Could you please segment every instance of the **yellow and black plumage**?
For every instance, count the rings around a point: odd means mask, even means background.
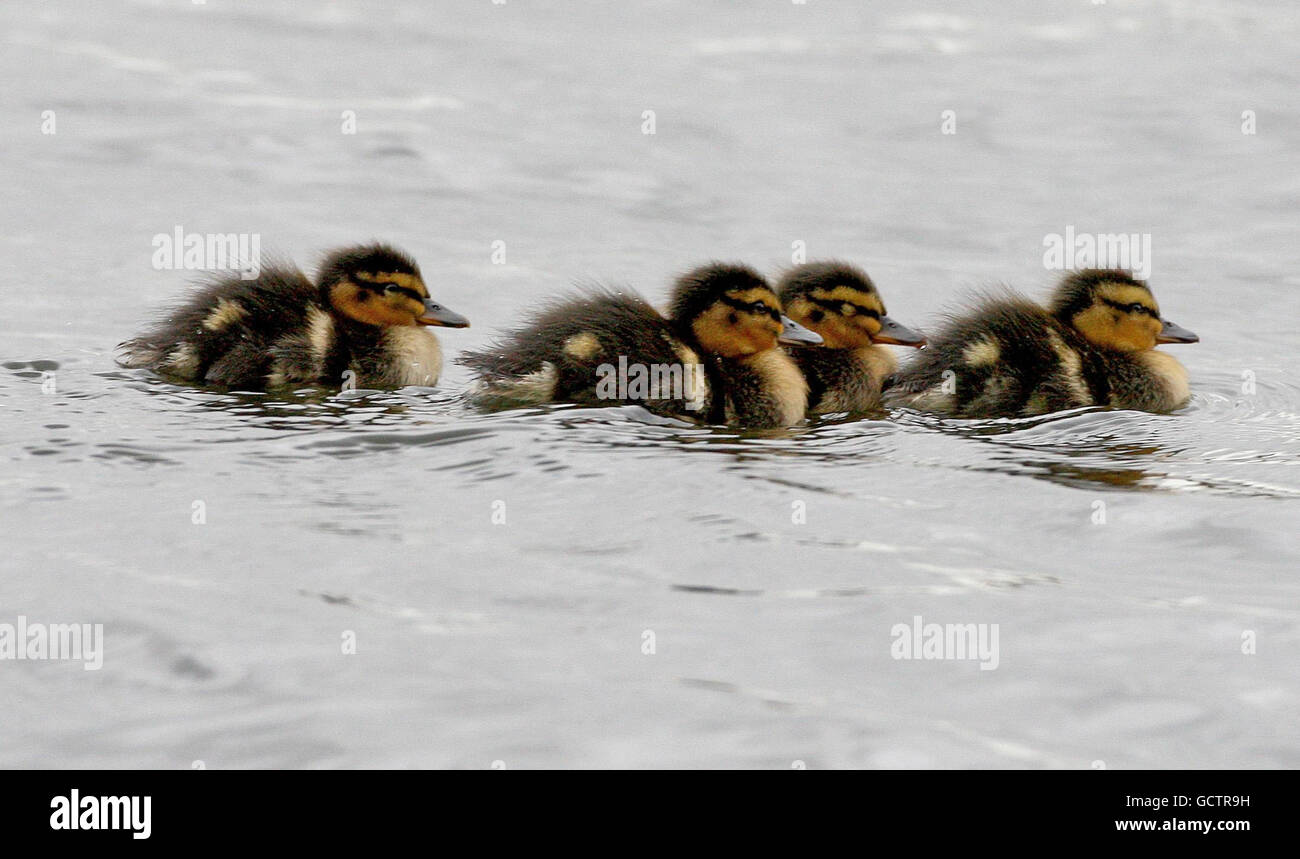
[[[822,336],[823,344],[820,348],[795,348],[790,351],[809,383],[809,413],[862,412],[880,407],[882,382],[898,367],[893,353],[879,344],[922,346],[925,338],[890,318],[878,290],[864,271],[846,262],[831,260],[802,264],[784,273],[776,288],[787,316]]]
[[[1159,343],[1197,343],[1197,336],[1162,318],[1149,285],[1120,270],[1088,269],[1067,275],[1057,287],[1047,308],[1011,292],[987,295],[972,312],[951,318],[947,326],[894,377],[885,397],[888,403],[964,417],[1027,416],[1092,405],[1166,413],[1185,405],[1190,396],[1186,370],[1175,358],[1153,348]]]
[[[432,301],[414,259],[388,245],[376,244],[342,249],[327,255],[314,283],[293,265],[270,265],[249,281],[234,273],[214,280],[161,320],[154,329],[119,346],[123,366],[148,369],[195,383],[256,390],[284,385],[342,385],[349,370],[357,387],[392,387],[436,384],[443,362],[438,342],[427,326],[467,327],[468,320]]]
[[[479,377],[476,399],[487,406],[504,407],[560,402],[594,405],[638,404],[656,413],[716,423],[731,423],[751,427],[791,426],[804,418],[807,387],[794,362],[778,348],[778,342],[817,342],[819,337],[783,317],[776,294],[762,277],[746,266],[714,263],[697,268],[676,280],[667,317],[630,291],[596,291],[559,301],[489,348],[458,359]],[[636,372],[661,382],[633,390],[633,385],[611,384],[611,377],[627,377]],[[674,367],[681,382],[673,385]]]

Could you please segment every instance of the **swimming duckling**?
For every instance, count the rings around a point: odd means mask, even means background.
[[[264,267],[258,277],[247,281],[234,274],[216,279],[164,318],[153,331],[119,345],[123,366],[149,369],[192,382],[255,390],[284,385],[340,385],[349,370],[357,387],[393,387],[436,384],[442,367],[440,344],[425,326],[468,327],[468,320],[431,300],[416,263],[408,255],[387,245],[375,244],[337,250],[326,257],[314,284],[298,269],[287,264]]]
[[[1153,348],[1160,343],[1193,343],[1200,338],[1163,318],[1150,288],[1124,271],[1091,269],[1067,275],[1055,290],[1047,309],[1015,293],[988,296],[971,314],[954,318],[896,377],[886,396],[886,402],[963,417],[1026,416],[1091,405],[1167,413],[1186,404],[1190,396],[1186,370],[1175,358]]]
[[[797,348],[791,352],[809,384],[809,413],[862,412],[880,407],[882,381],[897,369],[894,353],[878,344],[924,346],[925,338],[891,319],[873,282],[861,269],[841,261],[810,262],[793,268],[782,277],[776,289],[787,315],[823,337],[823,348]]]
[[[817,343],[821,338],[782,316],[778,297],[765,280],[748,266],[713,263],[695,269],[675,281],[667,319],[634,292],[601,291],[560,301],[484,351],[464,355],[458,360],[479,375],[478,401],[495,408],[561,402],[594,405],[638,404],[658,414],[753,427],[784,427],[804,419],[808,388],[795,362],[778,347],[778,342]]]

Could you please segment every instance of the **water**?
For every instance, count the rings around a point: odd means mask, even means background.
[[[4,210],[0,368],[1,621],[104,623],[106,655],[97,673],[68,662],[0,662],[0,766],[480,767],[778,767],[1251,767],[1300,765],[1300,583],[1296,583],[1300,448],[1295,235],[1299,15],[1290,3],[1175,2],[916,4],[662,2],[598,9],[555,3],[211,3],[7,3],[0,9]],[[803,240],[811,257],[844,255],[870,270],[896,319],[922,328],[966,289],[1003,280],[1040,296],[1056,276],[1042,269],[1042,236],[1066,230],[1152,234],[1154,287],[1166,313],[1203,337],[1176,352],[1192,373],[1193,403],[1175,416],[1085,410],[1029,420],[951,422],[904,411],[872,421],[829,420],[777,434],[689,427],[628,410],[545,409],[478,416],[462,400],[467,374],[451,365],[439,389],[268,397],[195,391],[113,365],[111,349],[184,288],[185,273],[151,268],[151,237],[174,229],[249,233],[307,265],[325,247],[382,236],[416,254],[435,293],[476,325],[441,337],[447,354],[480,346],[537,301],[584,277],[633,284],[658,301],[674,273],[712,256],[776,269]],[[924,622],[999,624],[1000,662],[893,660],[891,628]],[[941,111],[956,111],[957,134],[939,134]],[[1257,111],[1258,134],[1241,134],[1242,110]],[[40,135],[41,111],[55,110],[57,134]],[[358,134],[340,134],[342,111],[355,110]]]

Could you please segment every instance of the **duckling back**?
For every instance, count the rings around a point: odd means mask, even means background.
[[[1093,404],[1093,396],[1084,373],[1079,339],[1040,306],[1020,296],[1008,293],[986,297],[975,312],[952,319],[892,380],[885,398],[890,405],[906,406],[963,417],[987,417],[1038,414]]]
[[[311,332],[327,314],[316,302],[316,288],[301,272],[291,267],[276,265],[264,268],[255,280],[244,280],[234,275],[215,279],[170,313],[146,334],[119,345],[122,366],[147,369],[193,382],[223,385],[234,388],[262,388],[273,363],[275,345],[292,331]]]
[[[457,360],[478,375],[477,402],[493,409],[561,402],[602,406],[636,404],[660,414],[695,418],[707,412],[708,386],[699,354],[674,332],[672,325],[641,297],[628,291],[600,290],[556,302],[524,325],[482,351],[466,353]]]

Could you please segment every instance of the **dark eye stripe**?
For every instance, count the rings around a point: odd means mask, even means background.
[[[394,291],[399,292],[417,301],[423,302],[423,298],[418,292],[413,289],[395,284],[381,284],[385,291]]]
[[[1102,302],[1113,308],[1123,312],[1137,312],[1144,313],[1154,318],[1159,318],[1159,314],[1155,311],[1139,303],[1124,304],[1102,297]]]
[[[767,316],[774,320],[779,320],[780,316],[780,311],[771,307],[764,302],[744,302],[729,296],[722,296],[721,301],[725,304],[733,308],[754,314]]]
[[[876,319],[880,319],[881,313],[875,309],[866,307],[849,301],[825,299],[815,299],[809,299],[815,304],[831,312],[840,313],[841,308],[846,304],[854,308],[857,314],[868,316]]]

